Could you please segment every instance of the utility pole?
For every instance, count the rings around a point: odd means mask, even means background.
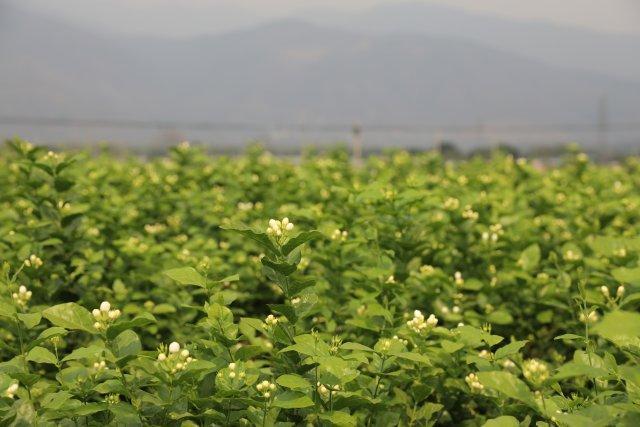
[[[354,164],[359,166],[362,162],[362,146],[363,142],[362,135],[362,127],[358,124],[354,124],[352,127],[352,152]]]
[[[606,95],[602,95],[598,100],[597,117],[597,142],[599,149],[603,151],[603,152],[607,151],[608,145],[608,110],[607,99]]]

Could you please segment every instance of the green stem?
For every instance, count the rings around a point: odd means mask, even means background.
[[[384,366],[386,361],[386,357],[385,356],[382,360],[380,372],[378,376],[377,375],[377,380],[376,385],[374,391],[373,398],[375,399],[377,396],[378,391],[381,380],[381,375],[384,371]]]
[[[265,427],[266,423],[267,409],[267,404],[268,402],[266,398],[264,403],[263,410],[263,414],[262,427]]]

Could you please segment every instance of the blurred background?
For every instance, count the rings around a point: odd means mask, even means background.
[[[590,152],[606,157],[640,152],[640,2],[636,0],[440,0],[436,1],[360,0],[0,0],[0,138],[20,136],[40,144],[71,147],[107,144],[114,149],[151,154],[186,139],[215,151],[241,151],[247,142],[259,140],[276,153],[298,153],[303,146],[332,146],[340,142],[357,145],[366,153],[396,146],[416,150],[443,147],[468,153],[501,145],[532,156],[551,153],[569,142],[577,142]]]

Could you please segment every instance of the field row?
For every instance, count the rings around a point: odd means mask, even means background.
[[[568,152],[561,164],[550,168],[496,152],[491,158],[449,162],[435,152],[412,154],[400,151],[367,158],[362,166],[352,166],[345,151],[306,155],[297,163],[277,158],[255,146],[239,157],[213,157],[183,142],[164,157],[148,160],[79,153],[53,153],[13,139],[0,155],[0,425],[134,425],[383,426],[398,425],[579,426],[640,425],[640,236],[640,160],[633,158],[611,165],[596,165],[580,152]]]

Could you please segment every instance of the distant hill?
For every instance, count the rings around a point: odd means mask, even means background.
[[[333,123],[453,124],[486,121],[494,123],[517,123],[594,122],[597,99],[605,94],[609,100],[611,120],[637,120],[640,116],[640,84],[592,72],[552,65],[476,43],[454,38],[411,33],[374,34],[287,20],[221,35],[179,40],[101,36],[16,8],[3,7],[0,13],[0,115],[183,120],[193,121],[320,124]]]
[[[485,14],[468,12],[452,7],[430,3],[406,2],[401,1],[382,4],[363,11],[350,14],[325,12],[305,13],[313,22],[323,25],[328,24],[372,34],[399,33],[409,33],[460,39],[475,42],[504,51],[518,54],[553,65],[571,68],[578,68],[640,82],[640,35],[610,34],[574,27],[568,27],[533,21],[516,21]]]

